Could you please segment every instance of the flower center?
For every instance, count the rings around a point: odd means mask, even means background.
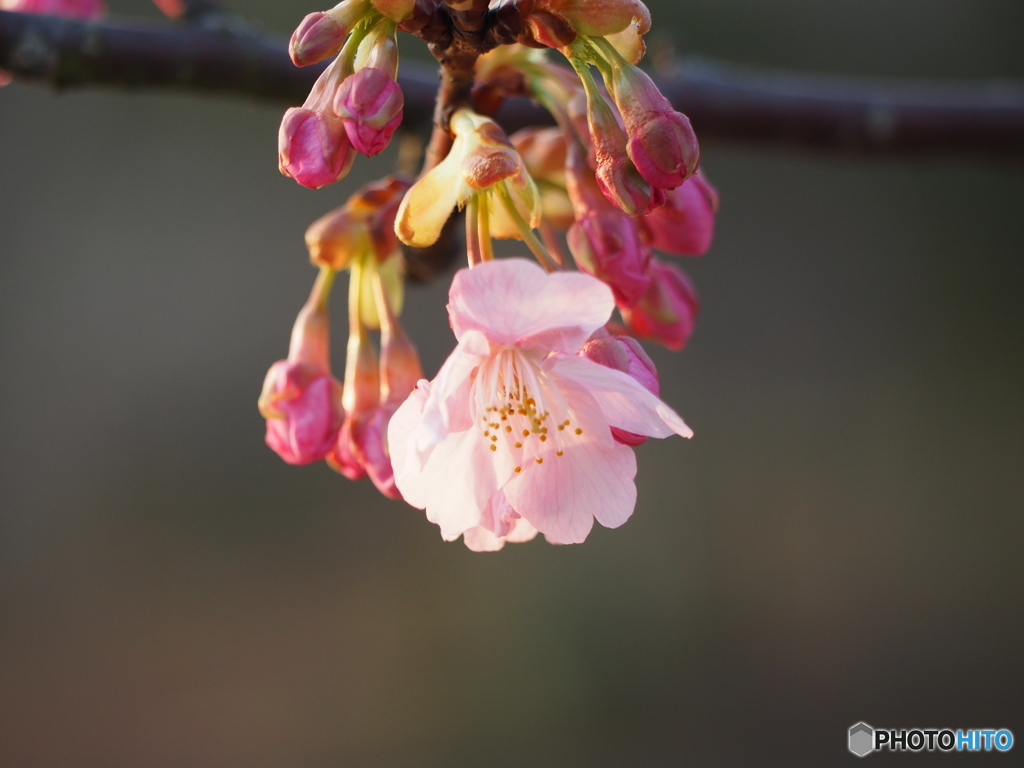
[[[547,457],[561,458],[572,439],[583,434],[583,429],[573,426],[568,404],[557,387],[542,370],[538,360],[518,348],[504,348],[482,364],[475,382],[473,397],[474,417],[480,425],[482,439],[487,442],[491,451],[508,450],[517,461],[516,472],[521,472],[523,461],[542,464]]]

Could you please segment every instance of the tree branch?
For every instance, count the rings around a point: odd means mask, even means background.
[[[870,80],[772,73],[689,60],[682,62],[681,75],[658,82],[675,107],[689,115],[701,139],[725,139],[771,146],[789,145],[827,150],[902,153],[927,152],[977,152],[999,155],[1024,154],[1024,85],[1001,83],[976,84]],[[301,104],[323,66],[295,68],[289,60],[284,42],[265,38],[234,25],[148,26],[111,21],[94,23],[0,11],[0,66],[20,80],[46,83],[59,89],[95,85],[135,88],[171,88],[228,93],[291,104]],[[405,95],[405,123],[411,127],[425,126],[431,122],[438,84],[436,73],[406,61],[399,79]],[[522,100],[509,100],[496,116],[507,129],[552,122],[544,109]]]

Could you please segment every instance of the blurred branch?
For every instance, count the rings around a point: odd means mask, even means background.
[[[684,59],[678,75],[658,82],[676,107],[688,114],[702,139],[727,139],[775,146],[786,145],[843,151],[893,152],[978,152],[1003,155],[1024,153],[1024,85],[1007,83],[949,83],[875,80],[773,73]],[[136,88],[171,88],[228,93],[292,104],[301,103],[323,66],[296,68],[290,62],[284,42],[255,34],[238,23],[150,26],[109,21],[100,24],[0,11],[0,66],[20,80],[40,82],[60,89],[96,85]],[[438,82],[433,70],[406,62],[399,80],[405,93],[405,121],[411,127],[430,124]],[[505,104],[497,117],[508,130],[551,122],[546,112],[535,105],[515,99]]]

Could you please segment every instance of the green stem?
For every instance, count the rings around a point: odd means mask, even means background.
[[[557,271],[561,268],[552,258],[545,247],[536,236],[517,208],[513,200],[505,182],[499,182],[495,188],[500,199],[508,214],[519,231],[525,243],[546,271],[551,272]]]

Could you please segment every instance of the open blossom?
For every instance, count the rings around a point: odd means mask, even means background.
[[[673,350],[679,350],[685,345],[693,331],[699,308],[699,300],[694,286],[685,273],[673,264],[667,264],[653,257],[648,267],[648,274],[651,280],[648,290],[640,302],[630,308],[621,308],[621,314],[629,332],[637,337],[655,341]]]
[[[581,543],[596,520],[606,527],[618,527],[631,515],[635,502],[635,458],[631,449],[613,439],[611,428],[653,437],[693,434],[678,416],[632,376],[577,355],[590,336],[607,322],[615,304],[609,287],[580,272],[545,274],[538,266],[521,258],[485,262],[455,275],[449,297],[449,317],[459,344],[430,385],[423,382],[391,419],[389,438],[398,488],[409,503],[423,509],[447,541],[482,526],[497,538],[508,537],[520,517],[555,543]]]
[[[643,240],[651,247],[672,255],[702,255],[707,252],[713,239],[715,218],[718,207],[718,193],[699,170],[678,188],[666,192],[666,204],[637,220]]]
[[[306,464],[323,459],[333,446],[342,423],[341,386],[331,374],[329,354],[329,319],[327,313],[327,300],[334,271],[326,269],[321,271],[308,302],[299,315],[293,329],[288,358],[274,363],[268,371],[259,400],[259,410],[266,420],[266,443],[289,464]]]
[[[43,15],[49,15],[79,19],[94,19],[104,15],[106,8],[104,0],[0,0],[0,10]]]

